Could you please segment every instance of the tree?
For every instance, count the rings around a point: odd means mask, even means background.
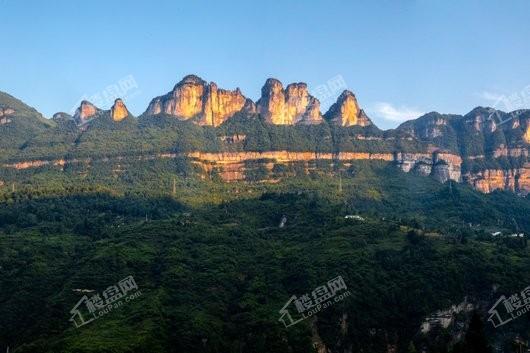
[[[407,349],[407,353],[417,353],[417,351],[415,346],[413,342],[411,340]]]
[[[478,313],[474,312],[470,322],[469,327],[466,333],[463,344],[454,347],[453,353],[491,353],[492,349],[488,342],[484,332],[484,325]]]

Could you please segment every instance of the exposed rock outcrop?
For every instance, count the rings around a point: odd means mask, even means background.
[[[153,99],[147,108],[146,115],[154,115],[163,113],[177,117],[184,120],[195,118],[197,123],[201,125],[219,126],[226,120],[244,109],[251,113],[255,111],[253,103],[245,98],[242,94],[239,88],[234,91],[219,89],[215,83],[209,83],[194,75],[188,75],[174,87],[172,91],[165,95]]]
[[[0,117],[2,117],[14,114],[15,112],[15,110],[10,108],[0,108]]]
[[[242,112],[246,114],[257,114],[257,107],[256,105],[252,100],[247,98],[243,107]]]
[[[398,131],[402,131],[409,135],[422,140],[432,140],[444,136],[449,124],[449,117],[436,112],[432,112],[422,116],[417,119],[408,121],[400,125],[397,129]]]
[[[15,110],[10,108],[0,108],[0,126],[2,125],[6,125],[10,123],[12,123],[12,119],[7,116],[9,116],[15,113]]]
[[[444,310],[440,310],[426,317],[421,325],[420,331],[425,334],[436,328],[441,327],[447,329],[451,325],[458,321],[458,318],[463,316],[465,316],[461,314],[466,314],[471,312],[477,307],[473,304],[468,302],[466,297],[464,301],[457,305],[452,305],[451,307]],[[463,323],[460,327],[464,327]]]
[[[497,128],[497,123],[495,119],[498,119],[498,121],[502,121],[503,119],[499,112],[492,108],[477,107],[469,113],[465,115],[465,123],[473,126],[473,129],[478,132],[494,132]]]
[[[73,117],[74,121],[79,125],[83,125],[92,119],[98,116],[101,112],[101,110],[91,103],[85,100],[83,100],[77,109]]]
[[[203,125],[218,126],[238,112],[242,111],[245,106],[249,104],[246,98],[242,94],[239,88],[234,91],[219,89],[215,83],[212,82],[206,86],[206,94],[203,98],[204,102],[202,114],[199,120],[199,124]],[[247,109],[251,110],[255,108],[247,106]]]
[[[73,119],[73,118],[70,114],[63,112],[58,112],[53,115],[52,120],[57,121],[68,121]]]
[[[257,107],[258,111],[267,122],[278,125],[311,124],[318,124],[322,122],[322,116],[320,112],[320,102],[314,97],[309,94],[306,83],[294,83],[290,84],[284,90],[282,83],[276,79],[270,78],[266,82],[262,89],[262,94],[260,99],[257,103]]]
[[[372,124],[372,123],[365,113],[360,107],[355,96],[352,92],[345,90],[338,98],[336,103],[333,104],[325,115],[325,118],[332,123],[337,125],[346,127],[353,126],[367,126]]]
[[[394,153],[394,160],[397,166],[403,171],[408,173],[415,168],[418,164],[428,165],[432,167],[433,162],[432,158],[432,154],[428,153]]]
[[[511,148],[503,144],[501,144],[498,148],[494,150],[492,154],[493,158],[508,157],[515,158],[524,157],[528,157],[529,153],[528,148],[521,147],[517,147]]]
[[[456,154],[436,152],[430,153],[395,153],[394,160],[398,167],[405,172],[413,171],[423,176],[431,176],[443,183],[448,180],[461,181],[461,171],[462,159]]]
[[[276,181],[283,175],[273,175],[274,165],[288,165],[295,162],[305,162],[304,173],[319,169],[313,162],[318,161],[330,161],[328,166],[332,166],[333,161],[373,160],[393,162],[405,172],[416,172],[421,175],[430,176],[442,182],[449,180],[460,181],[461,179],[481,192],[488,193],[498,189],[509,190],[523,194],[530,193],[530,164],[526,164],[523,168],[508,170],[487,170],[475,173],[467,173],[461,178],[460,174],[461,160],[459,156],[449,153],[436,152],[431,154],[427,153],[378,153],[356,152],[325,153],[282,151],[270,151],[266,152],[230,152],[210,153],[206,152],[166,153],[150,156],[138,157],[144,160],[186,157],[190,158],[205,171],[209,172],[215,169],[223,180],[228,182],[246,179],[247,166],[245,162],[260,161],[269,174],[269,181]],[[70,164],[89,163],[90,161],[76,159],[68,160],[34,160],[2,165],[6,168],[21,170],[39,168],[45,166],[52,166],[63,167]],[[226,139],[242,141],[244,136],[235,135],[226,137]],[[107,158],[101,161],[108,162],[112,161]],[[118,161],[122,157],[117,157]]]
[[[444,183],[449,180],[454,180],[451,176],[451,172],[450,167],[445,161],[440,161],[436,163],[435,163],[432,168],[431,175],[438,181],[442,183]]]
[[[120,100],[119,98],[115,100],[114,104],[111,109],[111,116],[112,120],[117,122],[121,121],[130,115],[124,103],[121,98]]]
[[[527,163],[523,168],[507,169],[489,169],[473,173],[466,173],[464,180],[478,190],[485,193],[489,193],[495,190],[506,190],[523,194],[528,194],[530,191],[530,163]]]
[[[218,126],[237,113],[253,114],[258,113],[269,123],[279,125],[312,124],[319,124],[323,122],[319,100],[310,95],[306,83],[293,83],[284,88],[281,82],[272,78],[268,79],[262,89],[261,97],[256,104],[244,96],[238,88],[234,91],[221,89],[213,82],[209,83],[194,75],[188,75],[176,85],[172,91],[165,95],[152,99],[144,115],[168,114],[186,120],[192,119],[200,125]],[[341,126],[365,126],[373,124],[359,106],[353,93],[345,90],[327,114],[329,120]]]

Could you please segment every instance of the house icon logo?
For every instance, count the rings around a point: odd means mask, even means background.
[[[297,296],[293,295],[282,308],[279,312],[281,316],[280,317],[279,321],[283,323],[286,328],[296,324],[301,321],[305,319],[304,318],[303,316],[297,320],[294,320],[292,315],[288,308],[297,300]]]
[[[72,322],[78,328],[91,322],[96,319],[95,308],[86,295],[84,295],[72,309],[70,312],[73,316],[68,320]]]

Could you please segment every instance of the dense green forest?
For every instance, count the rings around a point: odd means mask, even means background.
[[[280,184],[242,183],[227,184],[173,173],[154,162],[118,179],[101,171],[84,177],[61,174],[52,169],[21,178],[14,189],[8,184],[0,188],[0,348],[15,352],[312,352],[316,343],[338,351],[386,352],[391,346],[398,352],[467,352],[477,341],[511,353],[514,336],[528,337],[530,320],[526,315],[496,330],[487,320],[486,312],[500,296],[519,292],[528,285],[530,264],[526,238],[492,237],[492,231],[529,233],[530,202],[501,191],[486,196],[457,183],[440,184],[431,179],[397,172],[393,166],[383,163],[356,162],[342,176],[310,175],[289,178]],[[100,293],[127,276],[133,276],[142,295],[79,329],[70,322],[70,311],[88,290]],[[288,329],[280,321],[280,310],[293,294],[299,296],[338,276],[342,276],[351,296]],[[465,301],[473,304],[475,311],[456,314],[453,324],[422,333],[420,329],[427,316]],[[360,215],[361,219],[346,219],[345,215]]]

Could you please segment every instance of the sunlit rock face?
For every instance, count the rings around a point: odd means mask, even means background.
[[[100,110],[96,106],[91,103],[87,101],[82,101],[80,105],[77,109],[73,117],[74,121],[79,125],[82,125],[94,118],[99,114]]]
[[[121,99],[116,99],[111,109],[111,114],[112,120],[117,122],[121,121],[126,118],[129,114],[129,113],[124,103]]]
[[[339,97],[336,103],[333,104],[325,115],[325,118],[333,124],[346,127],[351,126],[367,126],[372,124],[370,120],[359,106],[356,97],[352,92],[345,90]]]
[[[194,75],[187,76],[175,86],[173,90],[166,95],[154,98],[149,105],[146,114],[153,115],[162,113],[177,116],[183,119],[188,119],[197,116],[202,110],[202,101],[205,88],[206,82]]]
[[[495,190],[507,190],[524,194],[528,194],[530,191],[530,163],[521,168],[509,169],[488,169],[480,171],[476,173],[470,173],[466,174],[466,181],[478,190],[485,193],[489,193]]]
[[[195,118],[197,123],[201,125],[219,126],[226,120],[242,110],[246,107],[251,111],[253,108],[238,88],[234,91],[219,89],[215,83],[209,83],[194,75],[188,75],[174,87],[174,89],[166,95],[158,97],[152,100],[146,112],[147,115],[154,115],[163,113],[177,117],[184,120]]]
[[[257,110],[266,121],[272,124],[281,125],[308,124],[318,124],[322,122],[322,116],[320,112],[320,102],[309,94],[306,83],[295,83],[289,84],[285,90],[280,81],[271,78],[267,80],[262,89],[262,94],[260,99],[257,104]]]
[[[203,99],[204,101],[204,105],[199,124],[204,125],[218,126],[238,112],[242,110],[247,101],[238,88],[234,91],[219,89],[216,84],[212,82],[206,88],[206,93]]]
[[[286,108],[285,95],[282,83],[275,79],[268,79],[262,89],[261,99],[257,103],[258,112],[269,122],[275,124],[288,124],[286,117]]]

